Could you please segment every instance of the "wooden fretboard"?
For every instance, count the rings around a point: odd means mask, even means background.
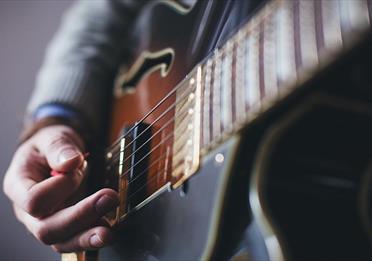
[[[181,132],[175,133],[176,145],[173,150],[173,177],[181,177],[179,184],[198,168],[200,156],[212,149],[235,131],[241,128],[289,94],[303,82],[314,75],[317,71],[337,57],[344,49],[349,47],[364,34],[370,30],[370,20],[372,16],[372,0],[348,0],[282,1],[271,1],[264,7],[225,44],[215,51],[213,55],[194,69],[186,80],[180,84],[177,95],[180,104],[176,108],[176,119],[175,126],[181,125],[190,126]]]
[[[372,0],[305,0],[301,1],[289,0],[274,0],[266,5],[220,48],[202,62],[153,109],[147,115],[157,112],[157,118],[150,125],[158,124],[151,137],[142,141],[146,135],[147,131],[141,131],[137,125],[110,147],[107,153],[107,175],[116,180],[121,200],[120,206],[112,219],[112,223],[116,223],[125,218],[129,212],[137,210],[164,191],[178,187],[198,170],[202,157],[219,144],[300,87],[303,82],[312,77],[325,66],[333,61],[346,49],[352,46],[363,36],[370,31],[370,21],[372,14]],[[151,142],[155,145],[149,151],[139,150]],[[150,163],[140,171],[140,164],[147,161]],[[135,130],[141,133],[134,134]]]

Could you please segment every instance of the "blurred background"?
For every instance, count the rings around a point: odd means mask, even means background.
[[[0,160],[0,169],[1,183],[17,144],[17,138],[21,129],[24,110],[34,85],[35,76],[42,61],[44,52],[48,42],[58,27],[62,14],[71,4],[73,0],[0,0],[0,126],[0,145],[1,149]],[[0,252],[0,260],[57,260],[61,257],[49,248],[38,243],[15,218],[10,203],[0,190],[0,233],[1,237]]]

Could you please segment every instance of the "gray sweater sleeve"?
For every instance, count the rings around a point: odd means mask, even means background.
[[[31,115],[38,107],[50,103],[56,103],[68,106],[76,110],[95,128],[101,125],[112,88],[112,82],[119,63],[124,55],[125,48],[128,44],[125,39],[129,28],[140,7],[140,1],[136,0],[81,0],[73,5],[63,17],[62,25],[49,45],[44,61],[36,80],[36,86],[27,109],[27,114]]]

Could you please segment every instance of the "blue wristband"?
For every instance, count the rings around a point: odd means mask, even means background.
[[[76,112],[65,105],[54,103],[49,103],[51,104],[47,104],[43,105],[36,110],[33,115],[33,119],[36,121],[48,117],[59,117],[64,118],[70,120],[76,120],[80,118],[77,112]]]

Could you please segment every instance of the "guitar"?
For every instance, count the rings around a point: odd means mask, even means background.
[[[221,6],[235,1],[198,1],[190,8],[173,1],[151,1],[136,21],[131,42],[136,46],[131,64],[118,75],[115,85],[110,133],[110,144],[105,153],[105,186],[115,188],[119,193],[121,202],[116,211],[106,217],[117,230],[117,239],[114,246],[100,251],[99,256],[101,260],[187,260],[208,259],[259,260],[308,259],[372,259],[372,123],[372,77],[369,71],[372,66],[372,40],[371,35],[372,1],[274,1],[263,5],[224,42],[206,55],[208,33],[218,31],[215,20],[223,17]]]

